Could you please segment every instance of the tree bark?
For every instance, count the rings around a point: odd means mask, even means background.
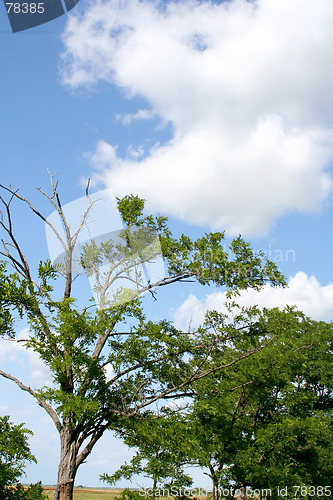
[[[78,467],[77,464],[78,446],[75,437],[74,431],[67,426],[65,424],[60,432],[61,451],[58,472],[58,476],[56,489],[54,493],[53,500],[73,500],[73,495],[74,481]]]
[[[215,470],[212,464],[209,464],[208,467],[210,471],[210,476],[212,481],[213,491],[213,495],[212,493],[213,500],[219,500],[220,496],[219,485],[219,481]]]

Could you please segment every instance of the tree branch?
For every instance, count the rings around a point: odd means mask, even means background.
[[[24,391],[25,391],[32,395],[37,401],[40,406],[49,414],[53,421],[58,431],[60,432],[62,425],[55,411],[51,406],[41,399],[33,389],[23,384],[20,380],[9,374],[0,370],[0,375],[7,379],[8,379],[16,383],[17,386]]]
[[[156,401],[162,399],[166,396],[180,390],[188,385],[192,382],[200,379],[212,373],[228,368],[233,365],[242,360],[258,352],[264,348],[270,343],[278,336],[275,335],[264,345],[239,357],[228,363],[205,371],[203,373],[197,374],[200,368],[208,357],[208,354],[205,358],[200,364],[193,374],[185,381],[177,386],[166,390],[159,394],[149,399],[135,408],[135,414],[138,410],[150,405]]]
[[[93,447],[102,436],[106,430],[109,426],[109,424],[104,424],[104,425],[100,427],[98,431],[94,434],[89,442],[78,456],[76,460],[76,467],[78,467],[81,465],[91,452]]]

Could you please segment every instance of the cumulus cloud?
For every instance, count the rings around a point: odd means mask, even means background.
[[[9,364],[11,369],[10,373],[15,376],[16,376],[12,369],[13,365],[16,365],[16,373],[24,367],[29,367],[29,372],[27,375],[32,384],[37,386],[42,385],[51,385],[51,374],[49,369],[40,358],[38,354],[31,349],[27,349],[24,345],[23,340],[28,339],[30,334],[28,329],[24,328],[18,335],[15,340],[8,339],[1,342],[0,347],[0,359],[4,367],[7,362]],[[25,383],[27,383],[27,379],[25,378]],[[5,367],[3,371],[7,371]]]
[[[278,307],[282,309],[288,305],[292,306],[294,305],[308,316],[316,320],[324,320],[328,321],[333,320],[333,282],[323,287],[314,276],[309,276],[303,272],[298,272],[294,277],[290,278],[287,288],[276,287],[272,287],[268,284],[263,287],[261,291],[257,291],[250,289],[242,291],[236,300],[239,305],[248,307],[254,305],[269,308]],[[213,310],[220,312],[228,312],[225,306],[226,298],[226,292],[215,292],[208,295],[202,300],[191,294],[178,309],[175,314],[175,322],[178,328],[186,328],[190,324],[194,327],[202,323],[206,311]]]
[[[266,233],[280,216],[293,212],[307,213],[321,209],[333,186],[328,171],[333,152],[333,129],[331,123],[333,107],[333,68],[330,62],[333,42],[333,3],[329,0],[233,0],[221,3],[184,1],[159,4],[151,1],[128,0],[124,2],[97,0],[88,4],[82,15],[79,10],[69,17],[63,36],[65,49],[62,55],[62,82],[70,87],[93,86],[102,80],[118,86],[130,97],[142,95],[149,104],[149,113],[141,111],[122,118],[126,122],[158,115],[163,123],[172,123],[174,134],[167,144],[154,146],[146,155],[119,157],[115,145],[100,141],[91,157],[93,165],[99,169],[99,175],[119,196],[134,192],[146,198],[150,209],[156,209],[184,219],[188,222],[208,225],[213,229],[226,228],[229,234],[259,235]]]

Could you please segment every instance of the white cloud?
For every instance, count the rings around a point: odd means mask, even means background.
[[[113,367],[109,364],[104,368],[105,376],[106,374],[106,380],[108,381],[112,379],[110,378],[113,378],[115,374]]]
[[[51,374],[49,369],[40,358],[38,354],[31,349],[27,349],[24,345],[23,340],[28,339],[30,334],[28,329],[26,327],[20,331],[15,340],[4,339],[0,344],[0,359],[4,367],[4,372],[6,370],[4,365],[8,363],[10,365],[11,369],[10,373],[14,376],[21,377],[17,373],[18,369],[22,374],[22,368],[29,367],[29,372],[24,374],[24,377],[29,377],[24,379],[24,383],[33,383],[34,386],[51,385]],[[13,371],[13,365],[16,365]]]
[[[184,398],[177,398],[173,400],[171,400],[164,406],[172,410],[177,410],[184,409],[188,403],[188,401]]]
[[[258,292],[252,289],[242,291],[235,301],[242,306],[249,306],[256,305],[269,308],[278,307],[282,310],[287,305],[294,305],[308,316],[316,320],[333,320],[333,282],[323,287],[314,276],[309,276],[303,272],[298,272],[295,276],[290,279],[287,288],[277,287],[272,287],[268,284],[263,287],[261,291]],[[199,300],[195,295],[190,295],[177,310],[175,314],[175,322],[178,328],[187,328],[190,322],[192,327],[199,325],[203,320],[206,311],[213,310],[220,312],[227,312],[225,305],[226,297],[226,292],[215,292],[206,296],[205,300]]]
[[[118,114],[116,115],[116,119],[120,121],[122,124],[126,125],[130,125],[133,121],[140,120],[147,120],[152,118],[156,115],[153,111],[146,109],[139,109],[136,113],[132,114]]]
[[[213,229],[226,228],[230,234],[241,233],[254,236],[267,232],[278,217],[294,211],[304,213],[321,209],[333,185],[326,170],[333,155],[333,130],[331,122],[333,107],[333,67],[330,61],[333,42],[333,4],[331,0],[234,0],[217,4],[209,2],[171,2],[160,7],[154,2],[100,0],[90,2],[82,15],[78,12],[69,17],[63,37],[65,48],[63,56],[62,81],[73,88],[92,85],[105,80],[122,88],[129,97],[140,94],[149,102],[152,116],[158,114],[163,122],[172,122],[174,134],[168,144],[155,146],[146,157],[119,158],[116,148],[103,141],[99,142],[92,157],[93,165],[100,169],[100,175],[114,190],[118,196],[134,192],[146,197],[150,208],[160,210],[198,224],[209,224]],[[140,109],[135,115],[123,119],[148,118]]]

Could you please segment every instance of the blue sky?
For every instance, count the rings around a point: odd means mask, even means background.
[[[150,211],[169,215],[173,230],[197,236],[206,231],[226,229],[229,238],[240,234],[278,263],[291,284],[287,290],[264,289],[260,295],[243,294],[242,302],[282,307],[287,303],[296,304],[315,319],[331,320],[333,316],[332,215],[333,102],[332,33],[333,7],[331,0],[231,0],[225,3],[179,1],[165,2],[163,10],[151,2],[130,0],[126,2],[81,0],[71,13],[38,28],[12,35],[3,4],[0,10],[0,65],[1,69],[0,118],[1,183],[18,188],[48,215],[51,211],[34,186],[48,187],[48,171],[58,174],[62,199],[66,203],[82,196],[87,177],[92,177],[92,189],[112,188],[118,197],[133,192],[146,198]],[[18,422],[24,422],[36,433],[30,444],[40,463],[28,467],[28,481],[55,482],[58,452],[57,434],[47,416],[28,396],[8,382],[1,379],[0,411]],[[185,285],[159,292],[160,302],[148,308],[156,319],[162,314],[182,325],[192,316],[199,322],[207,308],[221,308],[224,292]],[[110,472],[130,455],[123,445],[105,436],[78,474],[77,484],[98,485],[98,474]],[[36,357],[11,343],[1,343],[0,365],[19,376],[27,377],[33,385],[43,384],[49,376]],[[17,230],[27,256],[34,263],[48,255],[43,225],[17,207],[15,211]],[[207,479],[196,480],[208,486]]]

